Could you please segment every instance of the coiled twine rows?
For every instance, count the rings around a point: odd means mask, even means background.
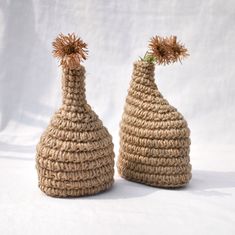
[[[113,184],[114,166],[114,156],[112,138],[96,114],[87,103],[85,93],[85,68],[81,66],[77,69],[63,69],[62,83],[63,97],[62,107],[53,115],[49,125],[41,137],[40,141],[37,146],[36,165],[38,173],[39,185],[40,189],[48,195],[58,197],[73,197],[96,194],[109,188]]]
[[[154,78],[154,64],[141,61],[134,63],[134,69],[128,94],[121,123],[120,136],[120,146],[118,162],[118,170],[120,175],[124,178],[133,181],[153,186],[162,187],[178,187],[186,185],[191,178],[191,167],[189,155],[190,139],[189,140],[190,131],[183,116],[163,98],[156,85]]]

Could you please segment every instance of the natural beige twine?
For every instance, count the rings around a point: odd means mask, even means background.
[[[162,94],[159,92],[154,79],[154,71],[155,65],[149,62],[139,61],[134,64],[134,70],[132,75],[132,79],[128,93],[120,127],[120,148],[118,162],[118,170],[120,175],[124,178],[133,181],[153,186],[162,187],[179,187],[187,184],[191,178],[191,168],[189,155],[190,139],[189,140],[190,131],[183,116],[163,98]]]
[[[36,166],[38,173],[39,185],[40,189],[48,195],[58,197],[74,197],[94,194],[106,190],[113,184],[114,166],[114,156],[112,138],[98,117],[87,103],[85,95],[85,68],[80,65],[77,69],[63,68],[62,82],[63,98],[62,107],[54,115],[51,120],[49,125],[41,137],[40,141],[37,146],[36,162]]]

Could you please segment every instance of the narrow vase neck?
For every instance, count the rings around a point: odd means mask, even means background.
[[[73,110],[74,109],[78,108],[87,104],[85,90],[85,69],[82,65],[77,69],[71,69],[63,68],[62,81],[62,93],[63,91],[62,98],[62,102],[63,106],[73,106]]]
[[[134,65],[132,76],[132,81],[144,86],[152,86],[150,85],[156,86],[155,83],[154,73],[155,69],[155,65],[152,63],[141,61],[137,61]]]

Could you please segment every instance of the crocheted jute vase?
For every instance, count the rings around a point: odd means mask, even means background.
[[[169,188],[182,186],[187,184],[191,178],[191,168],[189,154],[190,141],[189,137],[190,131],[183,116],[172,106],[168,102],[159,91],[154,78],[155,63],[164,64],[177,61],[187,55],[184,47],[179,44],[175,45],[181,48],[180,55],[176,55],[172,58],[172,39],[175,43],[175,37],[163,38],[156,37],[151,40],[155,45],[150,44],[152,50],[146,54],[144,58],[134,64],[133,74],[128,93],[120,126],[120,148],[118,162],[118,170],[120,175],[128,180],[158,187],[165,187]],[[162,54],[154,55],[154,49],[161,50]]]
[[[86,44],[79,38],[72,34],[65,36],[61,34],[57,38],[54,43],[54,55],[61,58],[62,72],[62,87],[63,95],[61,107],[52,117],[49,125],[42,135],[37,146],[36,161],[36,166],[38,174],[39,184],[40,189],[48,195],[58,197],[75,197],[95,194],[109,188],[113,184],[114,166],[114,156],[112,138],[104,126],[99,118],[87,103],[85,92],[85,68],[80,64],[81,60],[86,58]]]

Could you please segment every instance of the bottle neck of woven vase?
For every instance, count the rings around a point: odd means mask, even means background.
[[[158,91],[157,85],[156,85],[154,76],[155,66],[153,63],[146,62],[142,61],[138,61],[134,63],[133,73],[132,74],[132,78],[130,86],[130,92],[133,88],[134,90],[133,92],[138,90],[138,92],[147,93],[151,92],[150,93]]]
[[[63,68],[62,81],[62,93],[63,91],[62,98],[62,103],[63,107],[71,107],[74,111],[78,110],[86,105],[87,105],[85,90],[85,69],[83,66],[79,66],[81,67],[75,69]]]

